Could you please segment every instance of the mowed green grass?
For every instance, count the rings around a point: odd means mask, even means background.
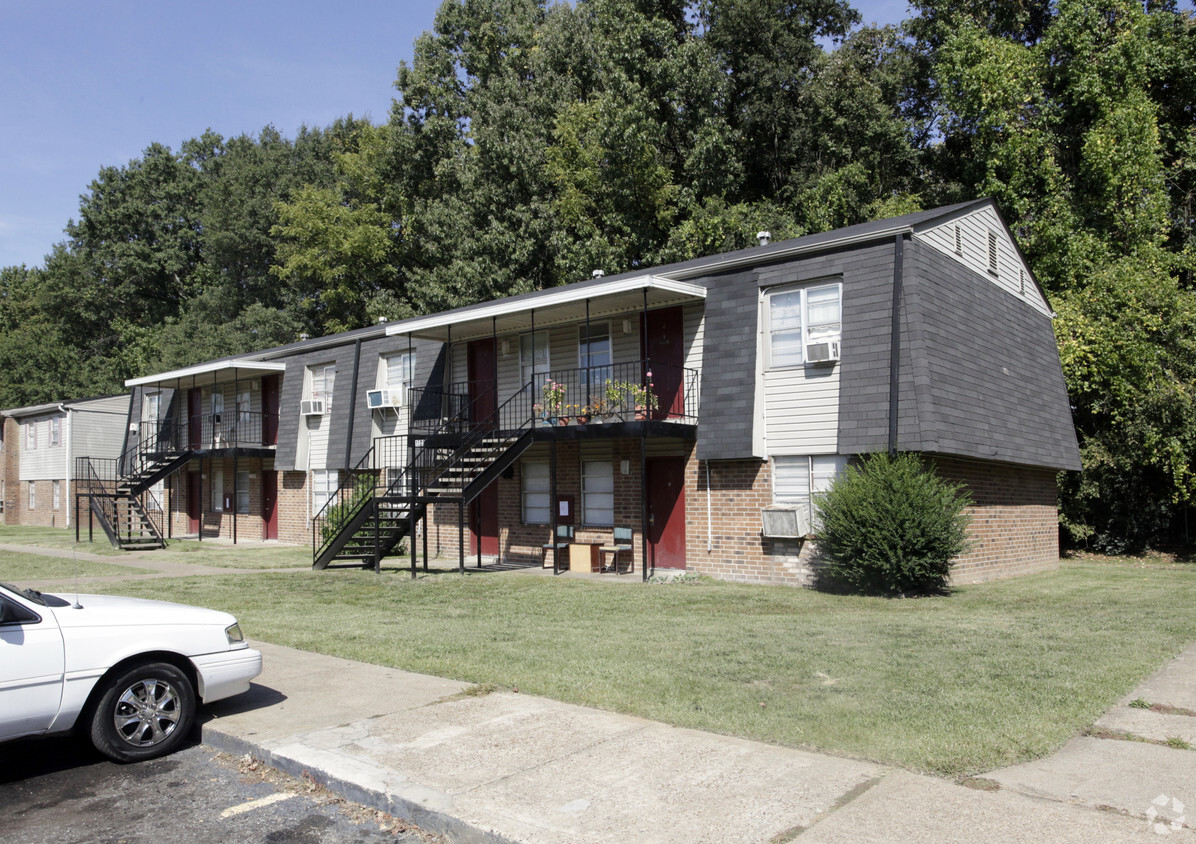
[[[0,551],[0,581],[7,582],[34,581],[79,577],[81,585],[87,577],[122,575],[142,575],[147,573],[146,569],[135,568],[90,560],[36,555],[23,552]]]
[[[267,573],[118,584],[105,589],[217,607],[236,613],[250,638],[642,716],[676,725],[867,759],[941,775],[965,776],[1048,754],[1089,725],[1133,686],[1196,638],[1196,572],[1188,568],[1103,564],[1066,564],[1056,572],[957,589],[950,597],[904,600],[832,596],[801,589],[706,582],[666,585],[595,582],[504,573],[434,574],[411,580],[402,571]]]

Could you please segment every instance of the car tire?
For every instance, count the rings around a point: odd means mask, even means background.
[[[182,671],[167,663],[143,663],[104,680],[103,692],[91,716],[90,735],[92,743],[101,754],[117,762],[135,762],[154,758],[171,753],[186,739],[192,724],[196,707],[196,696],[192,683]]]

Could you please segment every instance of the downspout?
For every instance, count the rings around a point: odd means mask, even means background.
[[[66,453],[65,479],[66,483],[66,502],[71,501],[72,480],[74,460],[73,449],[73,437],[71,433],[73,426],[71,415],[71,409],[60,403],[59,407],[64,413],[65,430],[62,435],[65,441]],[[66,527],[71,527],[71,507],[63,506],[67,522]]]
[[[348,469],[353,468],[352,453],[353,432],[359,372],[359,365],[361,340],[359,336],[355,342],[354,351],[353,372],[350,395],[350,401],[347,422],[347,430],[345,447],[344,466]]]
[[[903,290],[903,265],[904,235],[898,234],[894,239],[893,296],[892,301],[889,387],[889,409],[888,454],[896,455],[898,442],[899,380],[900,324],[900,307]]]

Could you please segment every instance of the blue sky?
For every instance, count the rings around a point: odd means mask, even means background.
[[[300,125],[323,126],[348,113],[382,122],[388,117],[398,62],[411,59],[413,39],[432,26],[439,0],[355,0],[345,3],[304,0],[208,0],[204,3],[53,0],[4,0],[0,10],[0,266],[40,265],[54,244],[63,240],[66,221],[78,216],[79,199],[102,166],[126,164],[154,141],[174,148],[210,128],[226,137],[256,133],[269,124],[291,137]],[[895,23],[907,16],[907,0],[868,0],[855,3],[869,22]]]

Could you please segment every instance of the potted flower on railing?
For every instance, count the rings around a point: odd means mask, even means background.
[[[634,401],[637,421],[647,419],[650,411],[658,410],[658,400],[654,390],[651,370],[647,370],[644,383],[639,385],[631,385],[631,393]]]
[[[608,419],[620,418],[627,408],[628,402],[635,385],[629,382],[621,381],[613,381],[608,379],[605,383],[604,393],[603,414]]]
[[[536,415],[541,417],[546,425],[556,424],[558,418],[563,419],[564,415],[562,412],[564,399],[566,391],[566,385],[549,379],[541,386],[542,401],[533,405],[533,410]]]

